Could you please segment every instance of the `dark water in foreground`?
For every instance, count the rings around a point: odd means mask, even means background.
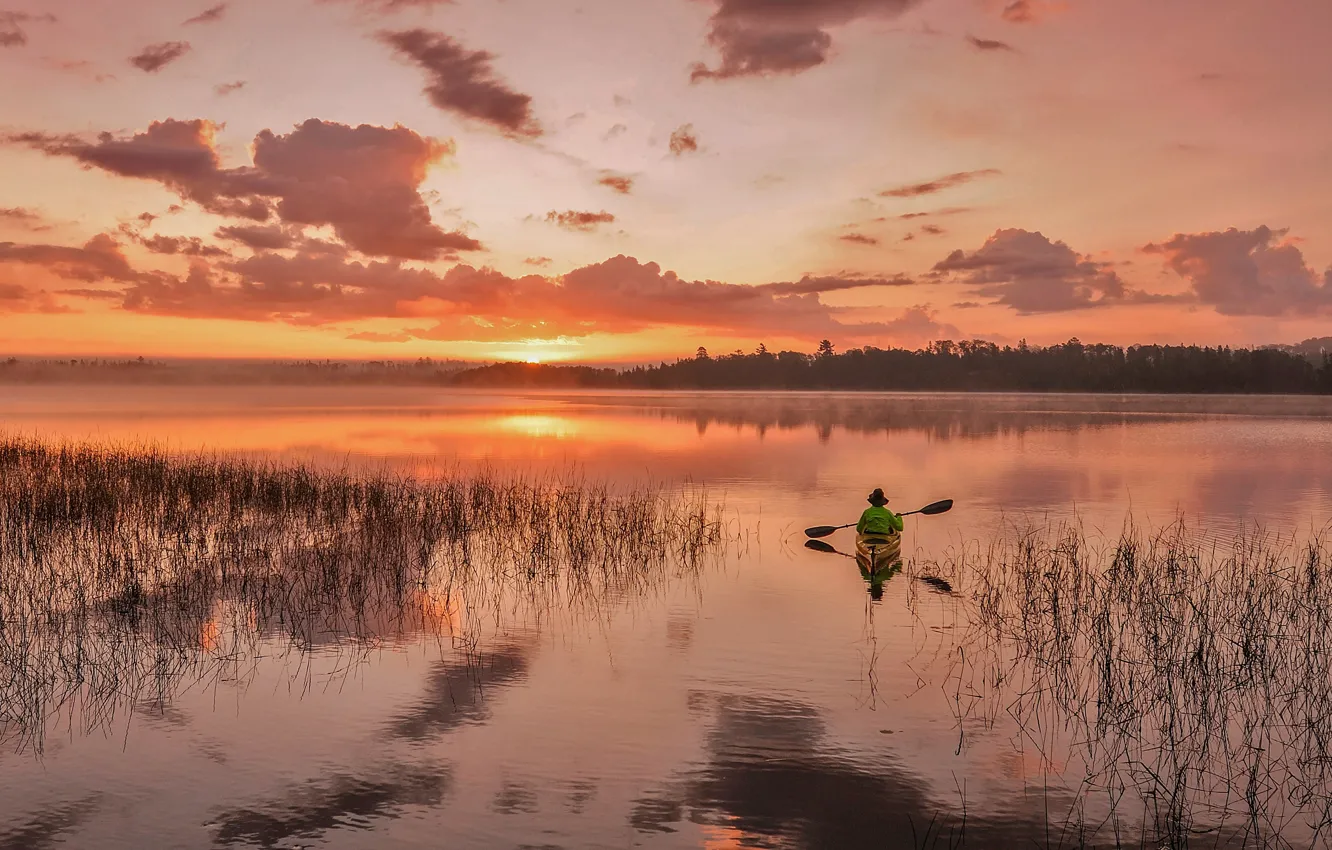
[[[997,702],[985,723],[968,722],[955,636],[973,614],[967,594],[939,595],[904,573],[873,603],[854,563],[803,548],[805,525],[854,521],[872,486],[883,486],[900,511],[948,496],[958,501],[951,514],[909,522],[904,552],[926,562],[1025,525],[1069,521],[1115,536],[1129,513],[1142,526],[1188,519],[1197,537],[1223,545],[1255,525],[1281,535],[1309,533],[1332,519],[1332,400],[1049,396],[453,395],[406,390],[0,389],[0,429],[50,436],[161,440],[176,448],[294,456],[334,466],[381,460],[425,475],[449,465],[589,477],[627,487],[637,482],[698,483],[725,501],[734,539],[721,563],[596,601],[510,599],[437,611],[433,629],[295,646],[267,637],[220,675],[125,695],[116,714],[88,728],[76,702],[50,712],[39,744],[0,750],[0,847],[782,847],[1077,846],[1059,825],[1084,781],[1080,765],[1012,720],[1011,703]],[[1135,811],[1125,812],[1125,843],[1136,846]],[[197,638],[205,651],[222,640],[206,627]],[[1191,843],[1208,847],[1225,833],[1195,835]],[[852,539],[841,531],[829,541],[850,552]]]

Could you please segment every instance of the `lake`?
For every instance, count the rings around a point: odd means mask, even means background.
[[[759,393],[488,393],[399,388],[0,387],[0,431],[49,439],[97,439],[310,463],[329,470],[385,468],[426,478],[475,472],[605,482],[613,489],[703,490],[723,506],[727,544],[707,565],[594,600],[516,600],[441,612],[434,627],[294,645],[256,628],[259,651],[235,657],[224,675],[177,679],[166,689],[128,692],[93,724],[76,697],[44,707],[42,729],[17,734],[16,711],[0,722],[0,848],[230,846],[372,848],[437,846],[475,848],[1079,846],[1069,821],[1122,824],[1124,843],[1137,846],[1144,807],[1078,801],[1090,785],[1078,742],[1020,720],[1044,716],[983,671],[957,636],[972,633],[980,597],[948,563],[1029,530],[1076,526],[1091,540],[1114,542],[1129,520],[1141,530],[1180,526],[1200,550],[1225,551],[1237,539],[1307,540],[1332,520],[1332,398]],[[884,582],[876,599],[852,559],[805,548],[805,526],[854,522],[877,485],[900,512],[948,497],[956,506],[943,516],[906,518],[907,571]],[[1253,832],[1316,844],[1287,785],[1282,816]],[[1193,841],[1239,847],[1249,839],[1199,815]],[[940,573],[959,586],[944,594],[918,578]],[[0,663],[1,682],[22,653],[12,642]],[[847,529],[826,539],[842,552],[855,552]],[[1103,828],[1089,844],[1114,845]]]

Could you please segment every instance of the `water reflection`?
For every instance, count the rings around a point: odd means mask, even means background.
[[[292,838],[317,839],[330,831],[374,829],[376,820],[399,817],[407,807],[436,807],[443,802],[452,785],[452,774],[447,768],[395,766],[385,769],[384,775],[373,777],[339,774],[305,783],[290,789],[278,799],[250,807],[227,809],[217,816],[215,846],[247,845],[268,848],[277,847]]]
[[[462,724],[484,722],[489,716],[488,691],[519,684],[526,678],[530,665],[531,647],[501,644],[493,649],[470,653],[458,663],[440,662],[427,678],[424,695],[414,707],[394,719],[387,730],[390,736],[418,742],[448,733]]]
[[[64,837],[66,833],[73,831],[99,807],[100,799],[96,796],[91,796],[72,802],[50,806],[30,815],[15,814],[6,818],[7,822],[0,829],[0,850],[44,850],[66,843]]]
[[[674,832],[683,821],[728,829],[743,836],[734,846],[792,846],[806,848],[852,848],[989,847],[1008,847],[1028,843],[1044,824],[1044,815],[1021,801],[999,818],[964,814],[966,799],[960,787],[952,801],[945,802],[892,751],[850,752],[829,743],[818,709],[807,704],[748,695],[693,693],[690,700],[714,716],[705,744],[706,762],[685,771],[656,792],[637,801],[628,821],[639,832]]]

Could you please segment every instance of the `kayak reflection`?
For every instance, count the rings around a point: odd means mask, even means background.
[[[810,539],[805,542],[805,548],[830,554],[835,554],[856,560],[861,576],[868,584],[868,591],[872,599],[877,601],[882,598],[884,584],[902,571],[903,565],[900,558],[886,564],[882,559],[861,557],[843,552],[822,540]],[[877,567],[870,566],[877,562]]]

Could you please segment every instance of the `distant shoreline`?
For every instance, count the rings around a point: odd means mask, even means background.
[[[917,350],[865,347],[837,353],[826,339],[817,353],[755,351],[713,356],[700,347],[694,356],[648,366],[611,368],[572,364],[493,363],[481,365],[460,361],[260,361],[206,360],[180,361],[89,358],[0,360],[0,385],[313,386],[401,386],[480,389],[750,391],[773,392],[1032,392],[1036,393],[1254,395],[1332,395],[1332,350],[1316,340],[1285,348],[1246,348],[1139,345],[1126,348],[1073,341],[1053,346],[999,346],[984,341],[938,342]]]

